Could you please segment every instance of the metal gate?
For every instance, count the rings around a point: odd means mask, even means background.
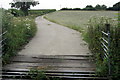
[[[4,53],[4,49],[5,43],[6,38],[4,37],[7,32],[6,30],[5,33],[4,31],[1,35],[0,33],[0,56],[1,58]]]
[[[2,55],[4,54],[3,50],[4,51],[5,42],[6,38],[2,37],[8,32],[6,31],[2,33],[1,31],[0,38],[0,80],[1,80],[2,76]]]
[[[109,73],[108,71],[109,75],[111,74],[111,70],[110,57],[110,24],[105,24],[105,29],[101,31],[102,35],[102,37],[100,39],[102,50],[104,54],[105,55],[102,55],[103,60],[106,59],[107,59],[108,63]]]

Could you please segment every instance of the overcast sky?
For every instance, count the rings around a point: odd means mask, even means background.
[[[31,8],[34,9],[59,9],[64,7],[71,8],[83,8],[87,5],[91,5],[95,6],[96,4],[100,4],[100,5],[104,4],[108,6],[108,7],[112,7],[113,5],[114,4],[120,1],[120,0],[36,0],[40,2],[40,4],[34,7]],[[10,7],[9,3],[13,1],[14,0],[0,0],[0,6],[6,9],[10,8]]]

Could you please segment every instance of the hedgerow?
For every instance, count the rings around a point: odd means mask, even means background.
[[[44,9],[42,10],[29,10],[29,15],[35,15],[39,16],[49,13],[57,11],[54,9]]]

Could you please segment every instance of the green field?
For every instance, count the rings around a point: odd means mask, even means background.
[[[101,17],[105,16],[103,17],[115,18],[113,19],[117,18],[117,13],[119,12],[115,11],[56,11],[58,12],[51,13],[45,16],[45,18],[46,18],[51,21],[54,22],[58,23],[65,26],[72,28],[77,30],[80,29],[79,31],[81,31],[81,27],[84,31],[87,25],[88,20],[93,17]]]

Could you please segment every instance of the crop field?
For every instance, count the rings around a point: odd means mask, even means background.
[[[66,26],[79,31],[84,30],[85,30],[86,26],[87,28],[87,23],[90,18],[95,17],[107,17],[115,19],[117,19],[117,13],[119,12],[115,11],[58,11],[56,12],[45,15],[47,16],[44,17],[53,22],[54,22],[58,23],[62,25]]]

